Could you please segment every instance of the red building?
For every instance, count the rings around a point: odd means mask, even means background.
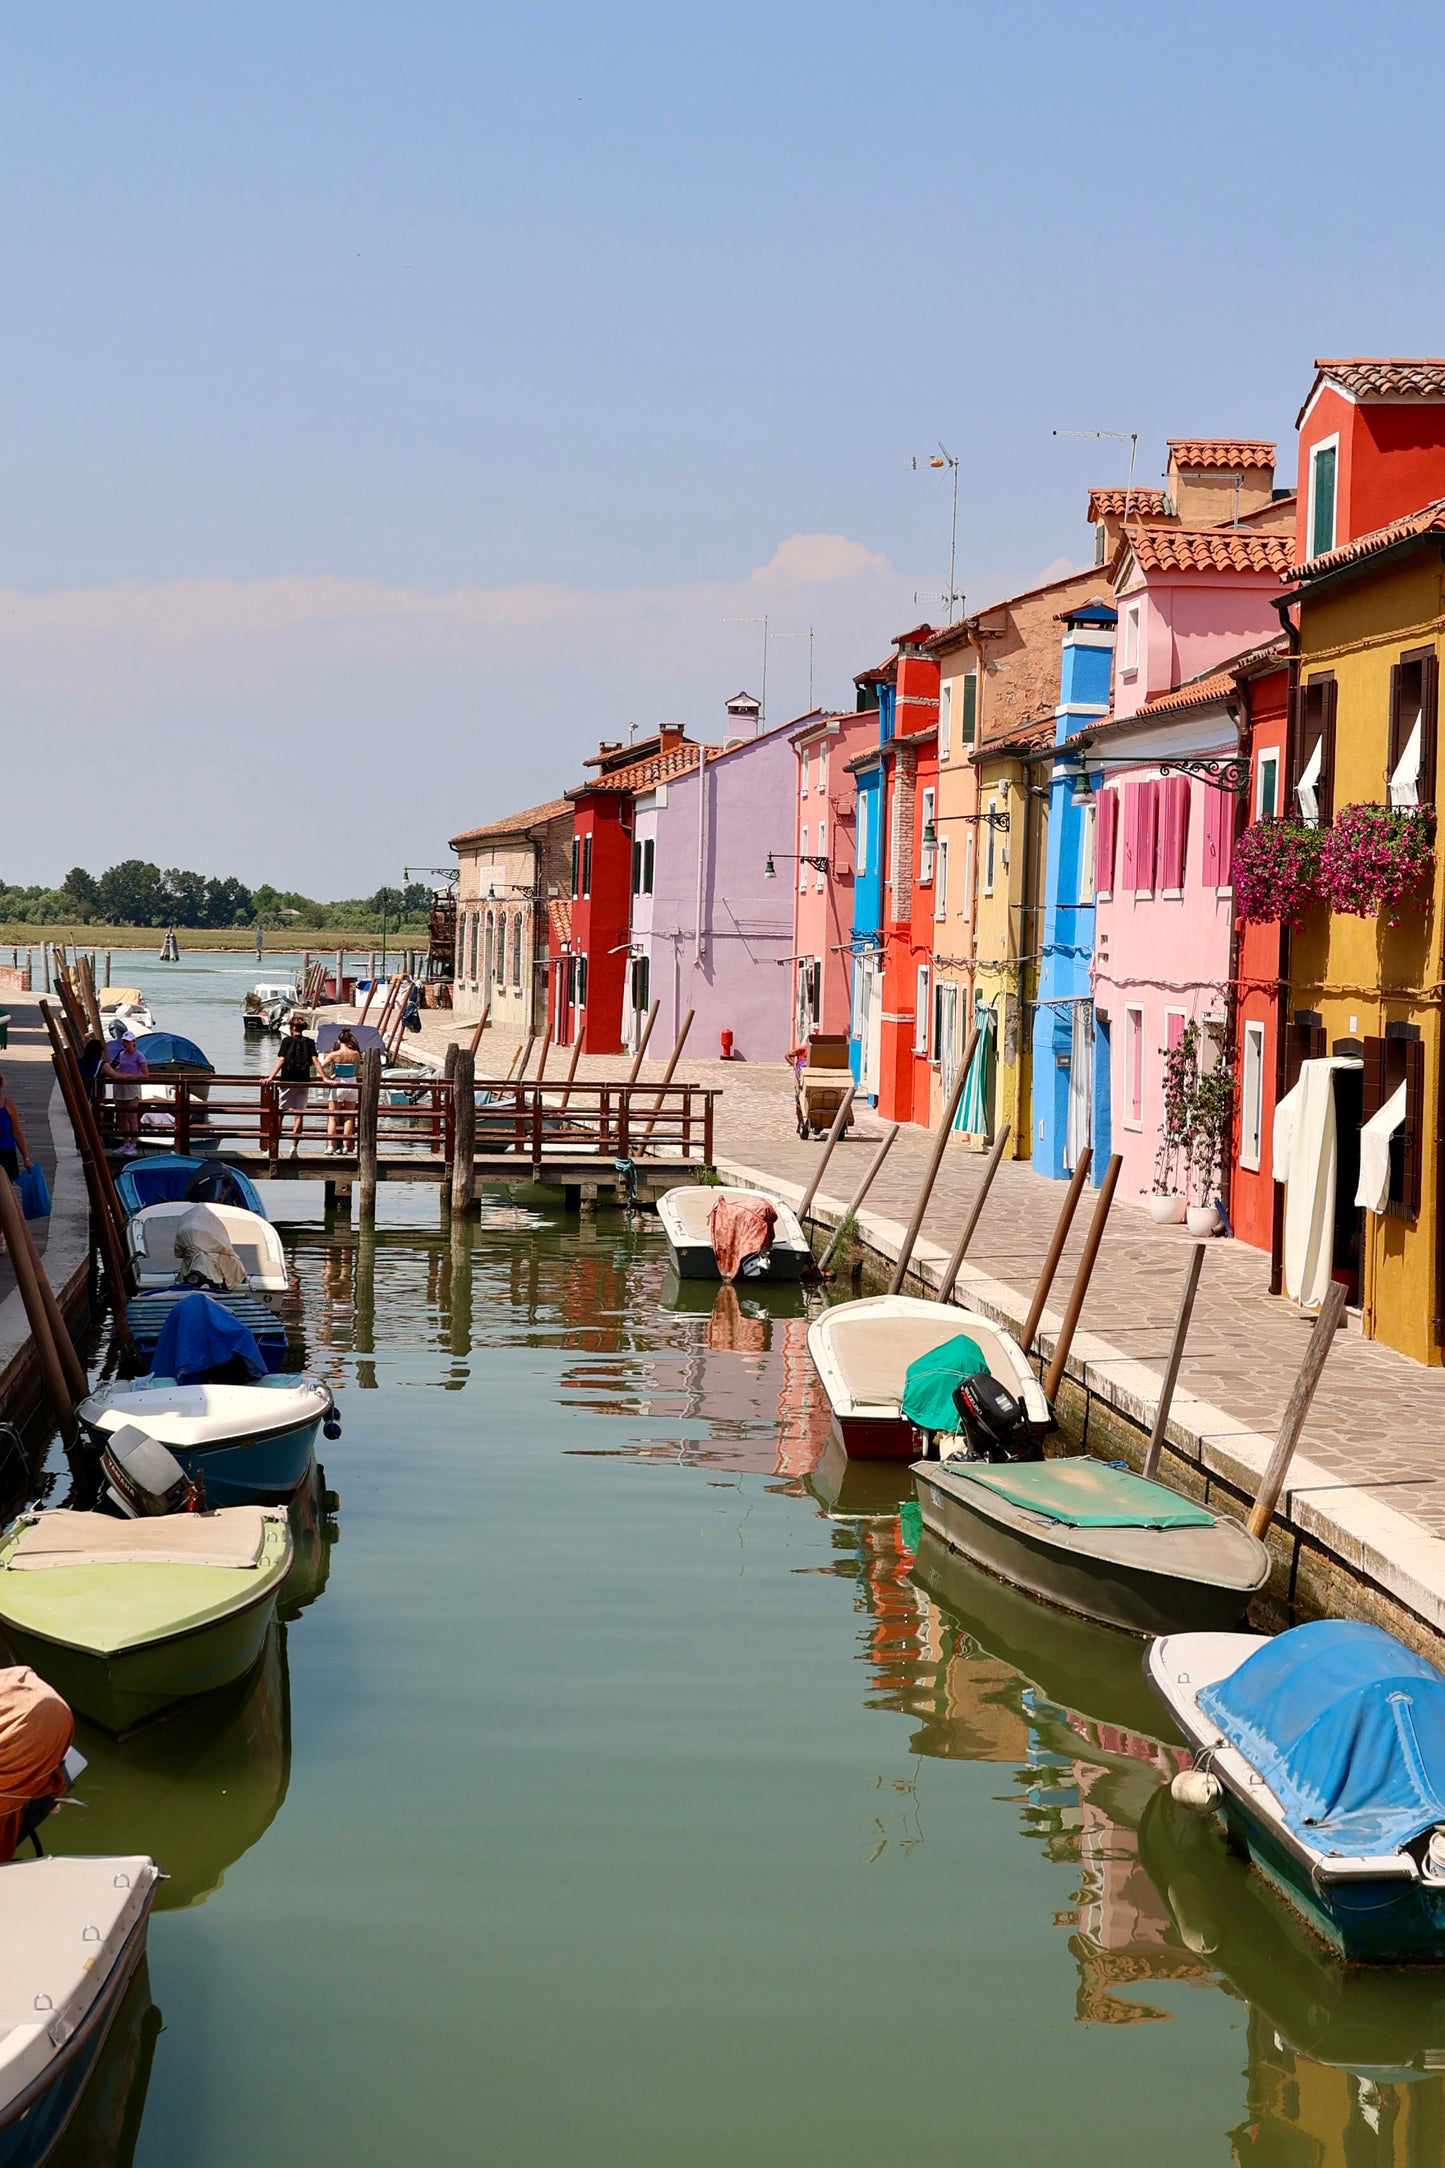
[[[931,808],[937,805],[939,662],[924,650],[936,629],[925,623],[898,637],[895,655],[878,679],[883,784],[882,827],[885,854],[882,928],[883,982],[878,1071],[878,1112],[889,1121],[930,1121],[932,1002],[934,848],[923,840]]]
[[[550,911],[551,1026],[554,1043],[570,1047],[579,1031],[587,1054],[613,1054],[623,1051],[623,1021],[627,987],[633,883],[634,796],[696,766],[700,749],[679,726],[663,726],[655,737],[628,746],[605,742],[585,766],[598,770],[595,778],[563,793],[574,806],[569,899]]]
[[[1276,923],[1247,922],[1236,917],[1233,1019],[1234,1116],[1235,1129],[1229,1198],[1230,1219],[1236,1236],[1257,1249],[1273,1250],[1275,1221],[1284,1193],[1274,1181],[1271,1143],[1275,1107],[1281,1094],[1285,1039],[1281,1026],[1289,931]],[[1283,814],[1289,707],[1286,641],[1281,639],[1241,659],[1234,672],[1239,699],[1241,745],[1250,760],[1242,822],[1275,819]]]
[[[1445,495],[1445,359],[1351,358],[1316,360],[1316,378],[1299,416],[1299,470],[1296,556],[1299,562],[1345,544]]]

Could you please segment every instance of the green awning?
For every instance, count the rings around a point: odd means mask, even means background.
[[[964,1378],[988,1368],[980,1346],[967,1334],[959,1334],[915,1360],[906,1370],[901,1404],[902,1414],[922,1431],[954,1433],[962,1427],[952,1398],[955,1386]]]
[[[1164,1486],[1087,1457],[1071,1457],[1034,1463],[1008,1464],[945,1463],[950,1475],[987,1488],[1017,1506],[1063,1524],[1080,1527],[1119,1527],[1166,1528],[1214,1526],[1215,1515]]]

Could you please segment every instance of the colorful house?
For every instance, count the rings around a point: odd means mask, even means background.
[[[877,1102],[881,1057],[883,994],[884,857],[882,748],[885,713],[892,716],[892,661],[875,673],[863,672],[855,681],[859,716],[867,719],[863,734],[871,740],[844,765],[855,792],[853,919],[851,941],[852,983],[850,1065],[861,1095]]]
[[[812,1030],[845,1035],[851,1027],[855,871],[859,798],[848,763],[876,740],[876,716],[853,711],[812,715],[792,731],[791,741],[797,761],[796,834],[788,869],[795,881],[793,944],[793,1032],[799,1042]]]
[[[880,698],[881,828],[883,879],[881,1007],[878,1024],[877,1106],[886,1120],[929,1122],[931,1107],[934,1048],[932,971],[936,848],[923,840],[936,811],[939,668],[927,649],[934,628],[922,624],[897,638],[891,673],[891,699]]]
[[[1039,1170],[1057,1178],[1071,1174],[1085,1145],[1095,1145],[1094,1178],[1100,1180],[1109,1155],[1111,1104],[1107,1045],[1098,1059],[1093,980],[1097,825],[1095,782],[1083,760],[1061,757],[1054,761],[1050,782],[1037,1003],[1033,1013],[1032,1152]],[[1053,742],[1060,748],[1107,717],[1117,619],[1113,606],[1092,598],[1063,611],[1062,660]]]
[[[1237,918],[1233,1008],[1234,1132],[1228,1193],[1229,1216],[1235,1236],[1254,1247],[1273,1251],[1284,1197],[1273,1179],[1272,1136],[1284,1048],[1284,1024],[1281,994],[1289,929]],[[1249,772],[1241,822],[1274,822],[1284,811],[1289,672],[1284,635],[1236,664],[1233,674],[1249,753]]]

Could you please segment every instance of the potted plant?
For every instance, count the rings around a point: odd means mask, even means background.
[[[1366,918],[1382,918],[1387,925],[1397,925],[1405,907],[1420,907],[1431,885],[1435,862],[1432,809],[1393,807],[1375,803],[1354,803],[1341,808],[1322,845],[1318,878],[1320,894],[1334,912]]]
[[[1320,900],[1320,862],[1329,831],[1289,818],[1253,822],[1236,841],[1232,870],[1235,909],[1248,922],[1301,924],[1306,912]]]
[[[1196,1070],[1190,1090],[1188,1164],[1195,1202],[1188,1208],[1187,1219],[1190,1233],[1204,1235],[1219,1232],[1220,1222],[1216,1199],[1231,1127],[1234,1093],[1234,1069],[1222,1048],[1212,1069]]]
[[[1153,1192],[1149,1200],[1150,1216],[1159,1224],[1178,1224],[1186,1217],[1187,1197],[1179,1179],[1183,1169],[1187,1178],[1191,1129],[1191,1098],[1197,1049],[1197,1027],[1188,1023],[1175,1045],[1165,1050],[1164,1100]]]

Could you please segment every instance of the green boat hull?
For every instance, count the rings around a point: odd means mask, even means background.
[[[108,1654],[69,1647],[7,1621],[3,1628],[5,1642],[17,1660],[30,1666],[62,1695],[74,1710],[113,1735],[123,1733],[176,1704],[226,1686],[246,1676],[258,1662],[273,1623],[280,1583],[261,1591],[250,1605],[192,1630],[133,1649]]]

